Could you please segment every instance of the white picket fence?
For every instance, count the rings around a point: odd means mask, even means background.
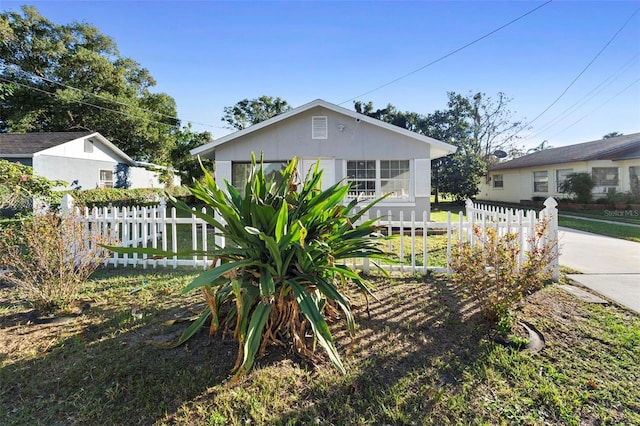
[[[388,242],[388,251],[394,254],[401,262],[397,264],[378,264],[385,270],[425,274],[430,271],[450,273],[452,247],[459,242],[470,241],[474,245],[473,230],[476,225],[484,236],[487,227],[494,227],[500,236],[510,232],[516,234],[521,248],[519,259],[520,265],[525,260],[527,252],[532,249],[531,245],[536,243],[531,239],[535,234],[537,224],[544,220],[547,224],[547,233],[539,243],[554,249],[553,262],[550,266],[554,280],[559,278],[558,234],[557,203],[552,197],[545,201],[545,208],[540,211],[515,209],[477,203],[467,199],[464,211],[460,211],[457,220],[453,220],[450,211],[445,222],[432,222],[427,220],[427,213],[423,212],[420,218],[416,217],[415,212],[411,212],[407,219],[401,211],[398,220],[379,220],[377,224],[389,234],[396,234],[398,243]],[[423,236],[433,234],[446,236],[446,266],[430,266],[429,240]],[[370,262],[366,258],[352,261],[353,266],[362,268],[366,273],[370,268]],[[373,217],[391,217],[391,212],[384,213],[378,209]]]
[[[530,250],[531,236],[535,234],[536,224],[543,220],[548,221],[548,242],[557,242],[558,233],[556,201],[550,197],[545,203],[545,208],[539,212],[511,209],[479,204],[469,200],[455,221],[450,212],[445,222],[428,222],[426,212],[421,213],[419,218],[414,211],[407,217],[401,213],[397,220],[388,220],[392,212],[375,211],[375,217],[381,217],[377,224],[388,234],[397,234],[397,242],[388,241],[388,248],[400,262],[396,264],[378,264],[387,270],[419,274],[425,274],[429,272],[449,272],[452,249],[458,241],[473,241],[472,235],[474,226],[478,226],[483,232],[488,227],[495,227],[501,235],[511,231],[518,235],[521,251],[521,260],[524,260],[525,252]],[[212,227],[193,214],[189,217],[179,217],[175,208],[168,209],[163,200],[158,206],[125,208],[111,207],[77,210],[89,227],[111,235],[123,247],[150,247],[173,252],[187,249],[207,251],[215,240]],[[211,266],[212,259],[204,254],[185,257],[172,256],[158,258],[144,254],[119,254],[114,252],[108,263],[114,266],[167,267],[190,266],[198,268],[207,268]],[[444,235],[446,239],[446,265],[430,265],[430,253],[427,235]],[[359,259],[351,262],[353,266],[369,272],[371,260]],[[555,280],[559,276],[558,255],[552,266]],[[223,244],[219,237],[216,244]],[[551,245],[557,249],[557,244]]]

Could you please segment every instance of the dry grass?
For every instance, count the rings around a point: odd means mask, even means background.
[[[334,338],[349,373],[341,376],[329,362],[308,365],[284,349],[274,348],[257,361],[255,369],[233,386],[227,384],[238,346],[229,338],[209,340],[205,331],[183,346],[169,350],[153,343],[175,340],[186,324],[165,325],[164,321],[189,316],[203,304],[198,296],[179,297],[179,291],[195,274],[191,271],[158,272],[137,270],[119,271],[109,270],[92,280],[82,298],[92,305],[89,312],[71,323],[28,325],[26,315],[29,309],[8,286],[0,287],[0,423],[9,425],[128,424],[328,424],[640,424],[640,395],[637,388],[640,359],[640,317],[614,306],[587,305],[553,286],[533,294],[516,312],[517,317],[536,326],[545,336],[548,346],[539,353],[522,352],[496,344],[473,302],[445,276],[374,278],[376,300],[370,301],[368,316],[364,299],[354,295],[358,327],[354,342],[347,337],[339,322],[333,325]]]

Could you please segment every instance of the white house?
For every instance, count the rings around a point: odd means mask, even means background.
[[[62,180],[73,186],[84,189],[122,187],[127,188],[138,188],[165,187],[159,180],[160,167],[134,161],[98,132],[36,132],[22,134],[8,133],[0,135],[0,158],[33,167],[34,174],[53,180]],[[179,185],[180,181],[177,175],[174,183]]]
[[[259,158],[262,152],[267,172],[278,170],[294,157],[299,158],[305,174],[319,159],[323,174],[323,186],[327,187],[344,179],[352,185],[348,197],[366,200],[393,193],[378,207],[386,213],[389,209],[395,216],[400,210],[421,212],[430,210],[431,178],[431,160],[455,152],[456,147],[432,138],[401,128],[318,99],[270,119],[224,137],[192,150],[191,154],[215,160],[216,178],[229,180],[236,188],[244,188],[252,152]]]
[[[569,174],[583,172],[591,174],[596,184],[593,191],[595,198],[605,197],[607,194],[640,190],[639,182],[640,174],[640,133],[633,134],[544,150],[490,166],[486,179],[481,186],[478,198],[492,201],[513,202],[517,203],[521,200],[529,200],[535,197],[546,198],[551,196],[559,198],[566,197],[562,190],[562,185]]]

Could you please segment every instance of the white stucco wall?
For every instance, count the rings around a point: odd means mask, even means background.
[[[49,157],[62,157],[72,159],[81,159],[116,163],[124,161],[118,155],[108,148],[96,138],[89,138],[93,147],[92,152],[85,152],[85,138],[80,138],[39,152],[35,155],[41,155]]]
[[[423,211],[430,211],[430,148],[429,144],[353,118],[319,106],[303,113],[291,117],[219,146],[215,149],[216,177],[231,181],[231,162],[250,162],[252,151],[259,159],[262,152],[265,162],[288,161],[294,157],[300,157],[305,174],[311,164],[320,158],[324,171],[323,186],[326,187],[344,178],[346,174],[346,161],[351,160],[410,160],[410,189],[411,195],[409,200],[386,200],[378,206],[386,215],[389,210],[395,218],[402,209],[408,217],[410,210],[415,210],[421,219]],[[312,116],[327,116],[328,139],[312,139]]]

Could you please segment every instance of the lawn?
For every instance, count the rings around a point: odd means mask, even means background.
[[[620,224],[608,223],[593,221],[561,216],[559,219],[559,225],[579,230],[598,234],[638,242],[640,242],[640,227]]]
[[[187,324],[175,320],[188,317],[203,306],[199,294],[180,296],[181,289],[196,275],[192,270],[151,271],[106,269],[91,279],[81,299],[91,306],[87,313],[68,323],[29,324],[25,302],[16,297],[16,290],[0,283],[0,425],[135,424],[156,425],[293,424],[561,424],[640,424],[640,391],[637,386],[640,361],[640,317],[613,305],[593,305],[582,302],[552,285],[528,297],[516,312],[517,317],[534,325],[544,334],[547,345],[540,353],[521,351],[495,343],[470,299],[445,276],[372,278],[378,300],[370,300],[369,317],[363,299],[353,294],[358,329],[353,342],[346,336],[340,323],[331,324],[338,349],[347,367],[347,375],[340,375],[327,360],[311,366],[282,348],[271,348],[250,374],[232,386],[228,380],[238,349],[230,336],[209,339],[204,332],[179,348],[165,348],[161,343],[175,340]]]

